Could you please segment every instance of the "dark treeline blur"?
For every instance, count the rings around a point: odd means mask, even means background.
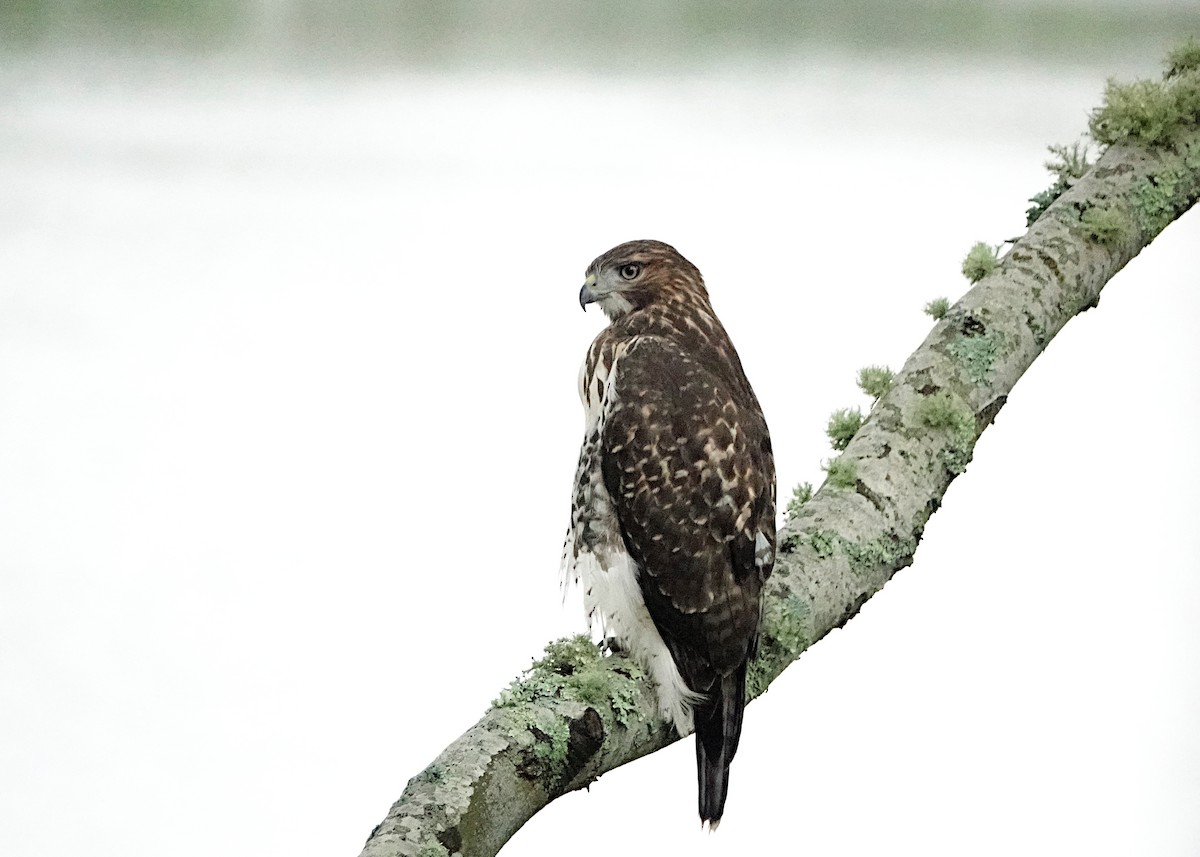
[[[19,53],[82,46],[113,50],[245,55],[268,59],[416,65],[543,64],[602,69],[638,68],[708,62],[732,56],[769,58],[827,51],[899,57],[925,54],[1033,59],[1039,64],[1109,64],[1128,56],[1161,56],[1165,46],[1189,33],[1200,34],[1200,3],[1190,0],[1109,0],[1064,2],[1052,0],[844,0],[840,3],[811,0],[693,0],[684,3],[655,0],[378,0],[332,3],[327,0],[1,0],[0,5],[0,50]]]

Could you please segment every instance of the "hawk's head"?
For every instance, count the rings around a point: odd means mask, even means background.
[[[699,299],[707,305],[707,294],[699,270],[670,245],[654,240],[641,240],[621,244],[598,257],[587,269],[585,283],[580,292],[581,308],[592,302],[597,302],[608,317],[613,320],[656,303],[680,302]]]

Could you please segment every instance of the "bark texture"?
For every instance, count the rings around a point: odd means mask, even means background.
[[[1068,320],[1097,304],[1104,285],[1149,242],[1200,198],[1200,128],[1185,124],[1167,145],[1111,145],[1088,173],[1061,195],[987,275],[953,306],[906,363],[842,455],[850,470],[827,482],[780,533],[780,554],[768,586],[761,650],[751,678],[751,693],[758,696],[803,650],[849,620],[899,569],[909,565],[928,519],[936,511],[949,484],[967,465],[978,437],[994,419],[1017,381]],[[581,642],[549,646],[547,657],[508,690],[483,717],[412,780],[364,846],[362,857],[493,856],[523,823],[558,795],[585,786],[603,773],[679,739],[657,716],[652,693],[637,667],[621,655],[589,656]]]

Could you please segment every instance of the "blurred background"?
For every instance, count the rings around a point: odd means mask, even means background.
[[[1027,199],[1048,185],[1046,145],[1077,141],[1109,77],[1157,76],[1165,49],[1200,29],[1195,2],[521,2],[2,2],[0,19],[0,853],[7,855],[355,854],[407,782],[468,726],[549,639],[584,629],[577,601],[558,595],[558,564],[583,416],[574,390],[580,359],[604,320],[576,305],[583,270],[594,256],[632,237],[668,240],[699,266],[763,403],[776,443],[781,509],[797,481],[820,482],[828,413],[865,402],[853,382],[864,364],[901,365],[931,327],[922,305],[966,290],[958,265],[974,241],[999,244],[1024,232]],[[1200,854],[1200,453],[1194,439],[1200,416],[1200,224],[1194,211],[1172,226],[1107,287],[1099,307],[1071,323],[1022,381],[928,528],[916,559],[847,626],[815,647],[750,708],[720,834],[698,835],[690,739],[556,802],[518,832],[505,854],[802,852],[821,855]]]
[[[1167,39],[1196,26],[1195,4],[1181,0],[1067,0],[1053,3],[1036,0],[965,1],[906,0],[888,3],[866,0],[832,3],[761,0],[733,3],[711,0],[689,3],[619,0],[602,4],[545,0],[442,0],[363,0],[342,4],[298,0],[6,0],[0,18],[9,48],[29,49],[96,47],[122,54],[156,51],[189,58],[233,55],[261,62],[455,68],[500,64],[522,67],[577,67],[607,74],[623,68],[695,70],[709,64],[790,58],[816,50],[904,59],[937,55],[976,60],[1000,57],[1042,65],[1103,63],[1105,52],[1154,51]]]

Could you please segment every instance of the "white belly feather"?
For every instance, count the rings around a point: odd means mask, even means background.
[[[586,358],[580,373],[580,394],[585,410],[585,434],[579,462],[571,527],[566,540],[563,562],[563,583],[582,585],[585,610],[592,631],[612,638],[640,664],[656,684],[662,717],[672,722],[682,736],[693,729],[692,706],[704,697],[688,688],[646,607],[638,581],[639,569],[625,548],[614,509],[601,473],[601,442],[605,418],[614,405],[614,382],[620,357],[629,346],[621,344],[607,367],[603,359],[597,359],[592,377],[588,379]]]

